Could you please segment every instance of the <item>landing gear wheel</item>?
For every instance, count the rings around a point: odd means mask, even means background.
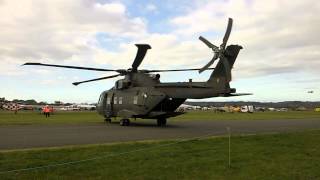
[[[131,120],[127,119],[126,119],[125,123],[126,121],[126,126],[129,126],[130,125],[130,121]]]
[[[166,126],[166,122],[167,122],[166,118],[161,118],[157,119],[157,125],[160,126]]]
[[[111,123],[111,118],[105,118],[105,122],[107,123]]]
[[[128,119],[121,119],[120,121],[120,125],[123,126],[129,126],[130,124],[130,120]]]

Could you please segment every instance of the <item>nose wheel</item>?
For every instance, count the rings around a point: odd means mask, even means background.
[[[157,125],[160,126],[166,126],[167,121],[166,118],[160,118],[158,119],[157,120]]]
[[[130,124],[130,120],[128,119],[121,119],[120,121],[120,125],[123,126],[129,126]]]

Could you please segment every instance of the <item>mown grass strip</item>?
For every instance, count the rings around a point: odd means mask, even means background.
[[[111,154],[117,154],[132,151],[139,149],[147,149],[144,151],[140,151],[102,158],[82,163],[57,167],[45,168],[31,171],[0,174],[3,179],[112,179],[320,179],[320,145],[319,141],[320,137],[320,130],[303,132],[244,136],[231,136],[231,168],[228,167],[228,138],[224,137],[214,138],[209,138],[179,143],[176,140],[170,141],[141,142],[107,145],[84,146],[52,149],[46,149],[22,151],[0,152],[0,171],[33,167],[55,163],[74,161]],[[176,143],[169,146],[161,146],[169,143]]]

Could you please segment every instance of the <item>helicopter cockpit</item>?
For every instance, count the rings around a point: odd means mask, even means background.
[[[126,89],[130,87],[131,83],[130,81],[125,80],[121,79],[121,80],[116,81],[115,85],[115,89]]]
[[[149,74],[150,77],[158,82],[160,82],[160,74]]]

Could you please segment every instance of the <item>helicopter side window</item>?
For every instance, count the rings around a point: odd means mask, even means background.
[[[134,96],[133,103],[134,104],[138,104],[138,96]]]
[[[110,104],[111,102],[111,98],[109,97],[107,97],[107,102],[105,103]]]
[[[98,103],[99,105],[101,101],[104,94],[101,94],[98,101]]]
[[[123,97],[119,97],[119,104],[122,104]]]
[[[117,104],[117,97],[115,95],[114,100],[114,104]]]

